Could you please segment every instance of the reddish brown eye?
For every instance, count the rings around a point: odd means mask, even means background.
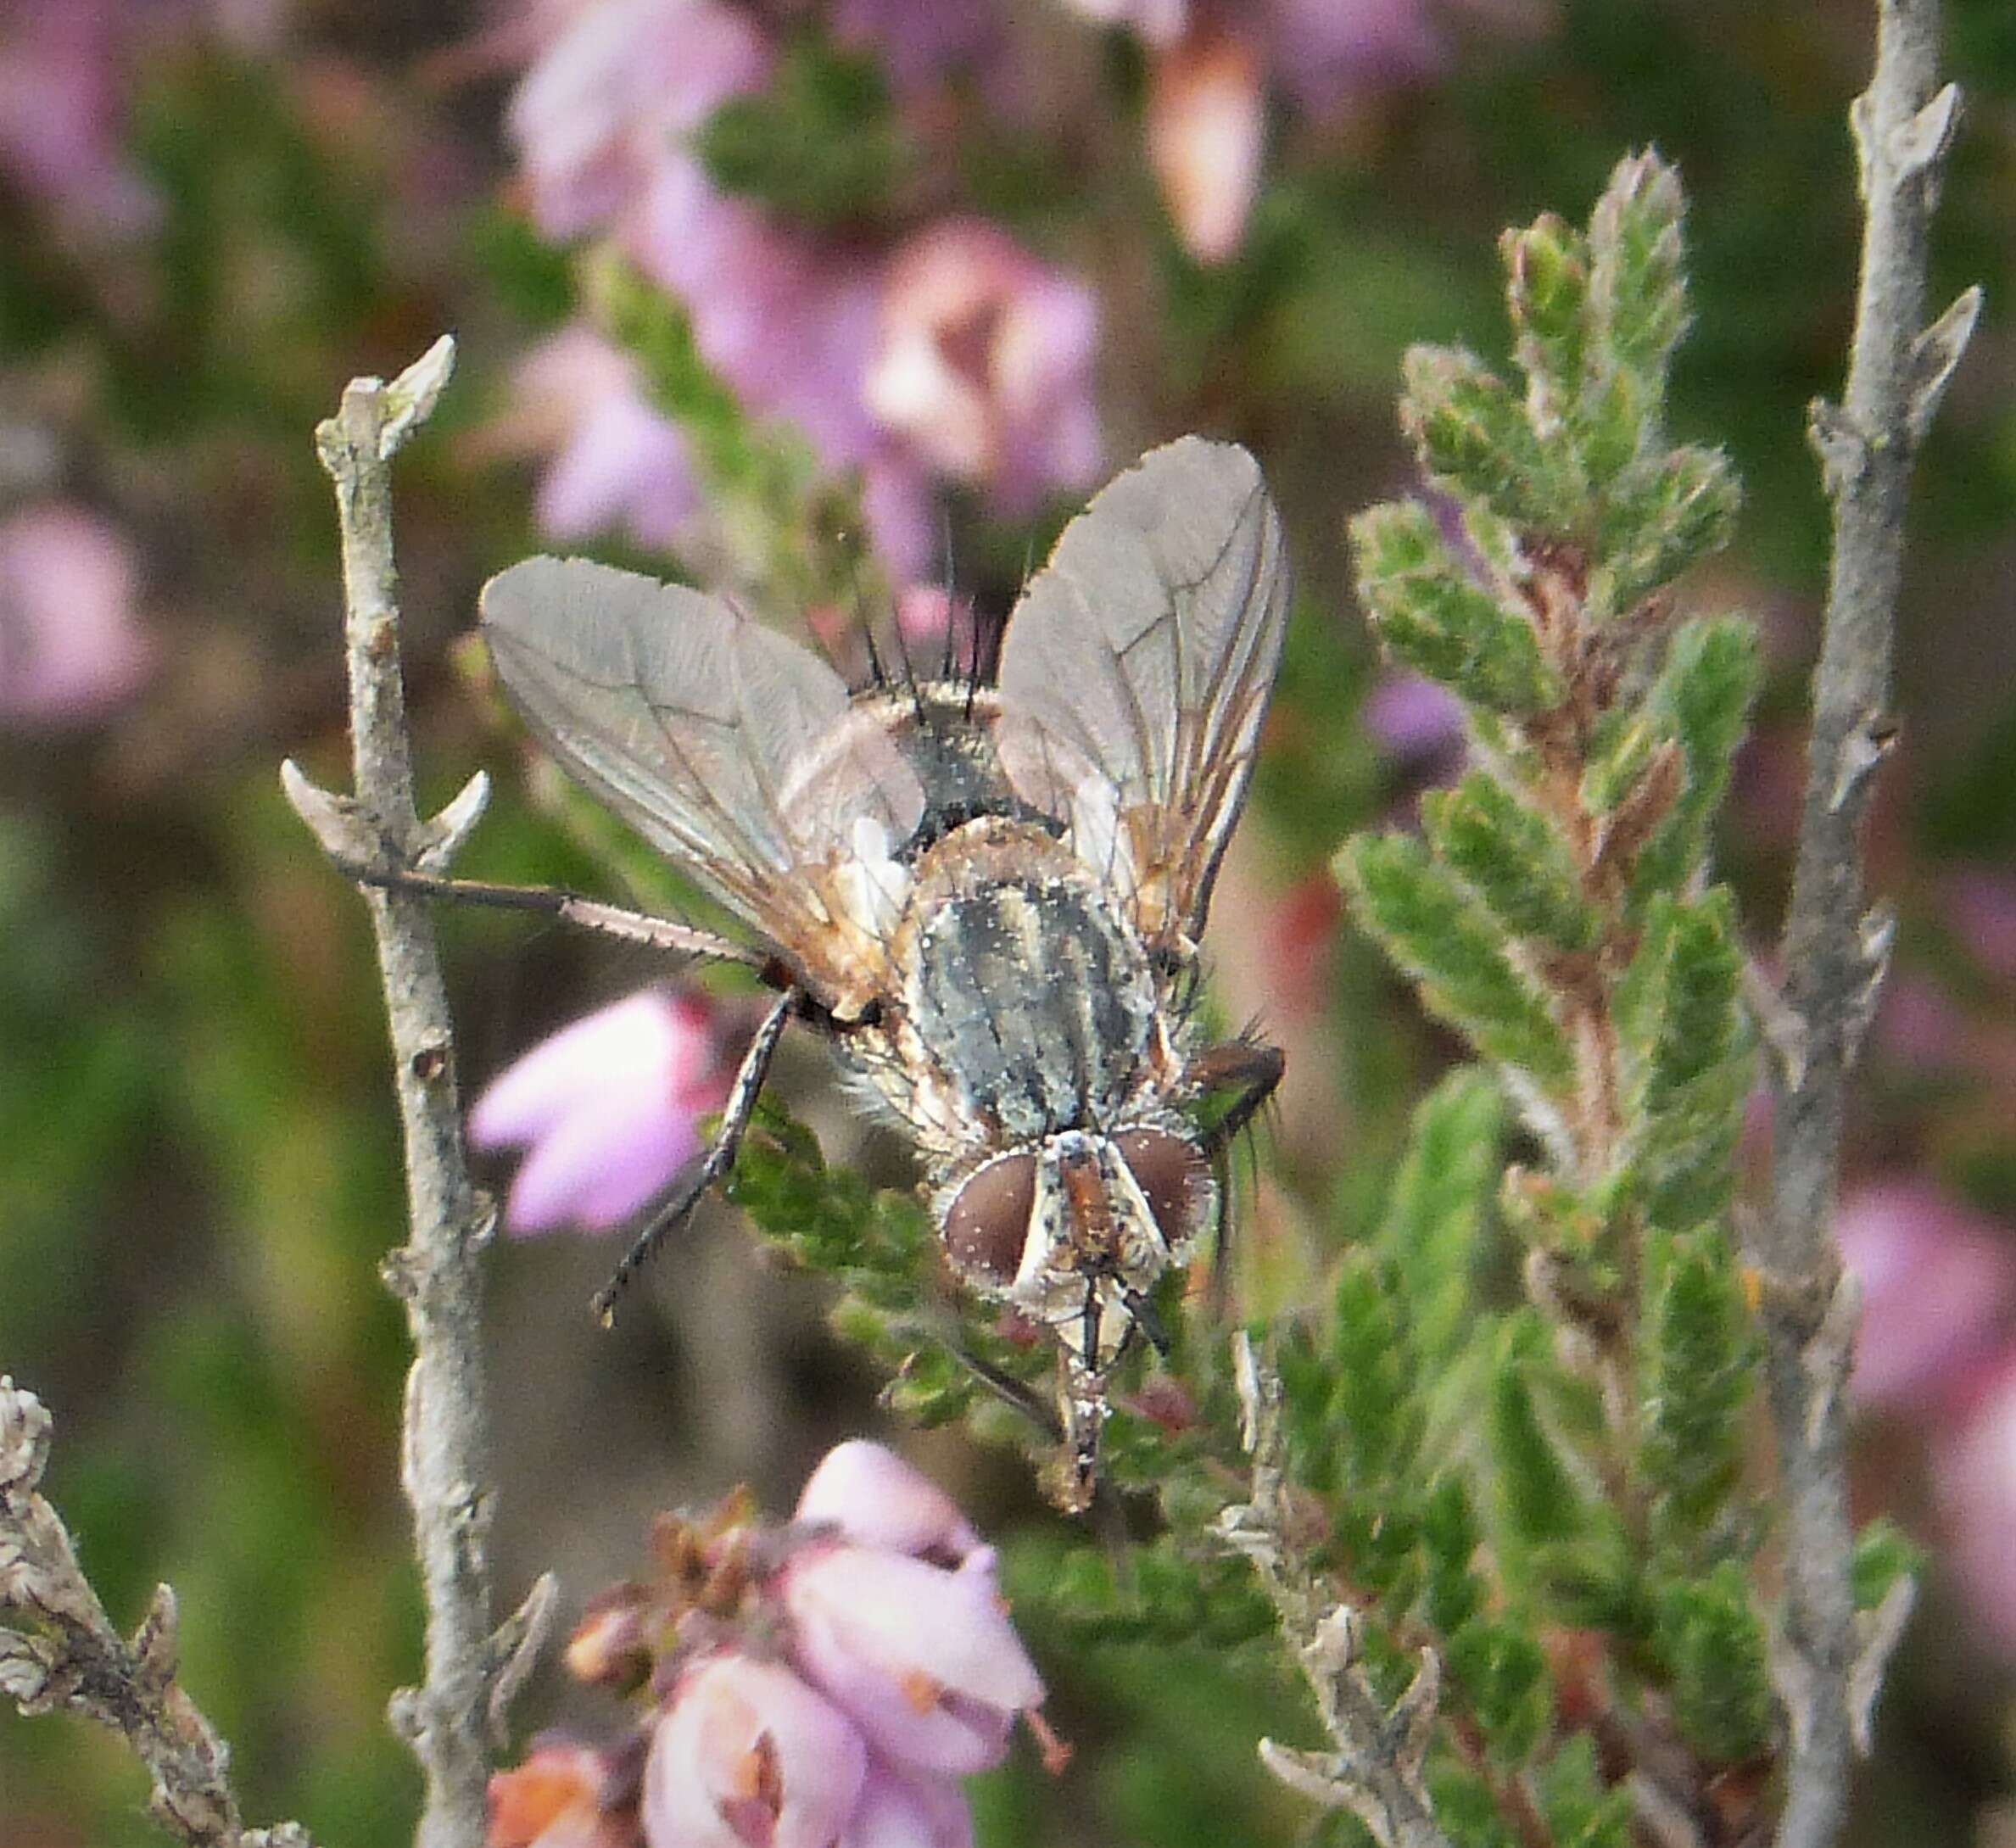
[[[943,1232],[950,1256],[958,1268],[1003,1287],[1014,1281],[1021,1263],[1034,1203],[1037,1161],[1032,1153],[1020,1153],[997,1158],[978,1170],[962,1187],[946,1214]]]
[[[1198,1230],[1197,1222],[1209,1186],[1209,1164],[1195,1143],[1184,1137],[1159,1130],[1142,1129],[1120,1132],[1114,1140],[1147,1200],[1165,1242],[1173,1248],[1180,1246]]]

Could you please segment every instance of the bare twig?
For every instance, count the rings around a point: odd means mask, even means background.
[[[1227,1547],[1250,1560],[1274,1603],[1285,1635],[1294,1644],[1335,1750],[1315,1753],[1260,1741],[1261,1761],[1279,1780],[1327,1806],[1350,1809],[1383,1848],[1449,1848],[1434,1821],[1421,1777],[1438,1709],[1441,1665],[1433,1650],[1424,1649],[1414,1681],[1388,1711],[1355,1667],[1355,1614],[1346,1605],[1328,1605],[1296,1566],[1296,1549],[1289,1538],[1282,1453],[1280,1383],[1243,1332],[1237,1337],[1237,1383],[1244,1419],[1244,1443],[1252,1460],[1252,1500],[1224,1511],[1218,1535]]]
[[[552,1587],[543,1580],[518,1613],[493,1634],[487,1541],[491,1516],[486,1396],[479,1343],[480,1256],[493,1231],[467,1177],[450,1016],[426,898],[366,885],[388,1009],[408,1175],[410,1237],[384,1264],[386,1283],[404,1303],[416,1356],[406,1387],[402,1483],[412,1508],[427,1612],[425,1683],[393,1696],[391,1718],[421,1760],[427,1788],[417,1848],[477,1848],[483,1838],[489,1751],[500,1738],[499,1706],[542,1639]],[[319,456],[334,483],[341,526],[355,797],[318,790],[291,763],[282,768],[288,797],[338,863],[368,874],[442,870],[481,812],[488,787],[480,775],[431,823],[416,812],[399,657],[389,481],[391,456],[429,413],[452,368],[454,343],[445,337],[389,386],[373,377],[354,380],[316,435]]]
[[[313,1848],[309,1834],[296,1823],[246,1831],[227,1775],[229,1750],[177,1682],[178,1605],[169,1586],[157,1587],[147,1614],[130,1641],[119,1636],[80,1566],[65,1526],[37,1488],[50,1449],[51,1417],[36,1397],[0,1376],[0,1609],[20,1614],[28,1628],[0,1627],[0,1689],[28,1717],[68,1708],[123,1734],[153,1778],[149,1808],[159,1822],[195,1848]]]
[[[1844,1387],[1857,1314],[1828,1230],[1837,1185],[1846,1086],[1889,944],[1885,920],[1866,907],[1857,837],[1876,768],[1895,736],[1890,707],[1894,612],[1901,578],[1907,491],[1914,455],[1970,333],[1981,298],[1971,288],[1930,327],[1924,322],[1929,226],[1958,110],[1957,92],[1937,88],[1938,0],[1879,0],[1874,76],[1851,112],[1866,217],[1857,324],[1844,404],[1813,405],[1810,427],[1833,510],[1833,551],[1794,887],[1784,941],[1784,1004],[1802,1058],[1777,1069],[1772,1211],[1753,1236],[1753,1254],[1763,1275],[1767,1374],[1788,1518],[1785,1600],[1778,1657],[1792,1743],[1779,1848],[1821,1848],[1834,1839],[1845,1813],[1857,1707],[1865,1711],[1869,1690],[1850,1686],[1857,1654],[1850,1577],[1852,1537],[1846,1492]]]

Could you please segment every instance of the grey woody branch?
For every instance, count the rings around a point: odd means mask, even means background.
[[[424,1683],[393,1696],[391,1718],[422,1762],[427,1785],[418,1848],[480,1848],[490,1755],[502,1741],[502,1708],[543,1637],[553,1587],[543,1578],[517,1614],[493,1632],[488,1542],[494,1499],[488,1479],[488,1411],[480,1340],[481,1259],[493,1222],[467,1177],[451,1026],[427,899],[365,885],[387,1004],[408,1180],[409,1238],[384,1264],[386,1283],[403,1303],[416,1354],[405,1393],[402,1484],[411,1507],[427,1612]],[[374,377],[354,380],[316,435],[318,453],[334,484],[341,529],[355,786],[351,798],[317,790],[291,762],[282,768],[288,796],[338,864],[366,874],[441,874],[483,808],[488,784],[478,775],[440,815],[423,822],[415,807],[400,659],[390,488],[391,457],[429,414],[453,367],[454,344],[445,337],[389,386]]]
[[[1895,612],[1902,574],[1907,489],[1915,455],[1972,331],[1981,295],[1973,288],[1927,324],[1928,232],[1959,110],[1957,90],[1938,86],[1938,0],[1879,0],[1874,79],[1851,111],[1866,222],[1851,360],[1842,404],[1815,403],[1809,424],[1832,509],[1833,546],[1795,879],[1781,957],[1786,976],[1781,1016],[1773,1024],[1775,1126],[1771,1210],[1753,1237],[1763,1281],[1768,1385],[1789,1524],[1784,1610],[1776,1667],[1790,1729],[1790,1756],[1779,1848],[1823,1848],[1844,1820],[1851,1758],[1902,1610],[1857,1627],[1850,1583],[1852,1535],[1846,1497],[1844,1389],[1859,1307],[1830,1238],[1848,1079],[1884,974],[1894,922],[1864,891],[1859,838],[1876,770],[1896,734],[1890,705]]]
[[[1255,1352],[1249,1336],[1235,1337],[1244,1440],[1252,1464],[1251,1499],[1225,1510],[1218,1523],[1220,1541],[1250,1561],[1273,1602],[1285,1637],[1294,1645],[1332,1745],[1328,1751],[1307,1751],[1263,1739],[1259,1748],[1263,1763],[1277,1779],[1327,1807],[1349,1809],[1382,1848],[1450,1848],[1433,1817],[1422,1774],[1437,1717],[1441,1666],[1432,1650],[1424,1650],[1414,1680],[1390,1711],[1382,1705],[1356,1666],[1355,1612],[1326,1601],[1297,1562],[1298,1548],[1287,1535],[1279,1379]]]
[[[228,1780],[228,1748],[178,1683],[178,1607],[170,1588],[158,1586],[146,1615],[131,1639],[120,1636],[78,1564],[70,1534],[38,1488],[50,1445],[51,1418],[36,1397],[0,1376],[0,1608],[14,1623],[0,1627],[0,1690],[26,1716],[73,1711],[123,1734],[151,1776],[150,1809],[160,1823],[197,1848],[314,1848],[308,1833],[295,1823],[247,1831]]]

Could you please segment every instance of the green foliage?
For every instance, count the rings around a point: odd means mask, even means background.
[[[1634,1805],[1628,1788],[1606,1785],[1600,1773],[1594,1744],[1587,1734],[1575,1735],[1555,1750],[1534,1780],[1534,1795],[1555,1848],[1630,1848]]]
[[[880,64],[865,53],[844,51],[809,34],[798,36],[786,49],[767,89],[731,98],[716,109],[695,136],[695,146],[714,182],[725,192],[753,198],[792,219],[824,229],[887,214],[916,165],[916,156],[892,108],[889,87]]]
[[[1568,845],[1551,821],[1485,771],[1473,771],[1455,789],[1427,792],[1421,800],[1422,827],[1432,850],[1475,891],[1510,935],[1568,952],[1585,952],[1595,946],[1602,921],[1588,901]]]
[[[1012,1600],[1043,1602],[1047,1620],[1072,1646],[1202,1642],[1220,1649],[1267,1638],[1278,1621],[1271,1605],[1243,1565],[1225,1556],[1187,1549],[1167,1534],[1118,1554],[1103,1545],[1079,1543],[1055,1535],[1025,1538],[1007,1553],[1003,1588]]]
[[[1755,1374],[1756,1344],[1738,1259],[1717,1227],[1703,1226],[1691,1232],[1655,1236],[1647,1242],[1646,1302],[1641,1324],[1640,1383],[1645,1430],[1642,1463],[1656,1535],[1669,1546],[1688,1545],[1702,1537],[1727,1504],[1742,1471],[1746,1408]]]
[[[1627,1148],[1648,1218],[1656,1225],[1678,1229],[1717,1218],[1727,1212],[1734,1184],[1733,1155],[1752,1074],[1752,1036],[1740,996],[1744,952],[1736,940],[1732,901],[1725,888],[1693,902],[1662,893],[1652,904],[1639,946],[1617,990],[1615,1008],[1625,1102],[1634,1130]]]
[[[1408,1148],[1393,1181],[1378,1237],[1407,1304],[1415,1365],[1431,1377],[1454,1360],[1467,1332],[1480,1248],[1498,1175],[1503,1104],[1498,1088],[1483,1072],[1466,1069],[1453,1072],[1416,1108]]]
[[[1424,1005],[1472,1040],[1482,1053],[1522,1076],[1531,1088],[1557,1094],[1572,1080],[1574,1058],[1544,990],[1507,955],[1503,932],[1485,907],[1418,840],[1396,836],[1357,838],[1340,851],[1337,869],[1357,902],[1357,918],[1420,985]]]
[[[1751,1759],[1764,1749],[1771,1734],[1772,1699],[1765,1633],[1743,1566],[1728,1560],[1701,1577],[1667,1586],[1660,1602],[1654,1648],[1667,1668],[1674,1710],[1683,1734],[1695,1748],[1712,1761],[1728,1764]]]
[[[1918,1577],[1925,1564],[1925,1550],[1888,1519],[1880,1517],[1868,1523],[1857,1535],[1851,1565],[1851,1578],[1855,1606],[1859,1612],[1876,1610],[1900,1581]]]

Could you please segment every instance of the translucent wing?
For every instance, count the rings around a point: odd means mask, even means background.
[[[811,652],[700,593],[586,561],[537,557],[492,578],[481,596],[482,624],[503,684],[530,726],[567,769],[667,854],[690,868],[729,907],[820,974],[853,954],[866,917],[858,886],[918,825],[924,808],[922,785],[881,727],[854,706],[839,675]]]
[[[1127,894],[1136,924],[1151,945],[1180,948],[1201,931],[1217,866],[1243,801],[1280,656],[1291,594],[1280,520],[1253,458],[1242,448],[1190,437],[1151,452],[1101,492],[1069,526],[1011,617],[1002,656],[1000,749],[1004,769],[1020,796],[1066,822],[1077,851]]]

